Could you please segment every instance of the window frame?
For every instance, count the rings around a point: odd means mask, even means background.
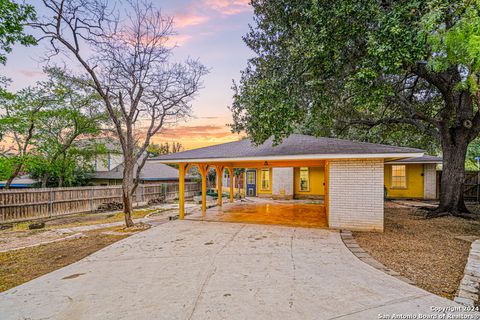
[[[392,165],[391,170],[391,189],[407,189],[407,166],[405,165]],[[403,175],[398,175],[399,170],[395,170],[395,167],[402,168],[404,169],[399,171],[403,171]],[[401,179],[402,185],[397,185],[397,179]]]
[[[260,171],[260,190],[263,191],[269,191],[270,189],[271,184],[270,169],[268,168],[262,168]],[[266,181],[268,182],[268,185],[265,189],[264,184],[264,172],[266,173],[267,180],[265,180]]]
[[[254,185],[256,183],[255,180],[255,172],[251,171],[247,171],[247,184],[250,185]],[[253,179],[250,179],[251,178]]]
[[[302,192],[310,192],[310,168],[308,167],[299,167],[299,191]],[[306,183],[307,185],[306,189],[302,189],[302,171],[307,173],[306,179]]]

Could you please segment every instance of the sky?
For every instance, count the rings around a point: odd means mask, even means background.
[[[185,149],[189,149],[237,140],[241,138],[238,134],[232,134],[227,124],[232,122],[231,114],[227,106],[231,105],[233,93],[231,89],[233,79],[238,80],[240,76],[240,71],[244,69],[248,60],[253,54],[245,45],[242,38],[248,31],[248,24],[252,22],[253,10],[248,4],[249,0],[184,0],[172,1],[152,0],[163,13],[174,18],[174,28],[177,34],[174,40],[177,46],[174,50],[174,60],[181,60],[189,57],[198,59],[211,71],[204,78],[203,87],[192,104],[193,115],[187,122],[179,123],[173,127],[165,129],[153,138],[153,142],[160,143],[166,141],[177,141],[182,143]],[[12,79],[13,83],[11,89],[15,91],[43,79],[42,69],[44,64],[39,57],[44,57],[48,43],[41,43],[34,47],[15,46],[13,52],[7,56],[7,63],[3,68],[2,75]],[[35,4],[37,0],[26,0],[27,3]]]

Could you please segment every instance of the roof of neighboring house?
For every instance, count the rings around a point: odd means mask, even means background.
[[[274,147],[272,137],[259,146],[254,145],[248,139],[206,147],[160,156],[152,160],[158,160],[165,163],[195,160],[198,161],[202,159],[206,161],[211,160],[221,161],[250,160],[300,159],[339,158],[364,158],[383,157],[387,158],[418,157],[423,155],[424,151],[419,149],[401,147],[331,138],[319,137],[297,134],[293,134]]]
[[[37,180],[33,179],[31,179],[29,175],[23,175],[16,178],[14,178],[11,184],[11,187],[14,188],[20,188],[31,187],[38,182]],[[0,187],[5,187],[7,181],[5,179],[4,181],[0,181]]]
[[[433,163],[437,164],[438,163],[442,163],[442,159],[443,158],[435,156],[425,155],[421,157],[406,158],[404,159],[389,161],[385,163],[392,164],[418,164]]]
[[[156,181],[167,180],[176,180],[179,178],[179,174],[178,170],[167,165],[161,163],[155,162],[151,162],[147,161],[141,171],[140,179],[145,180],[152,180]],[[123,164],[121,164],[109,171],[98,171],[93,174],[92,178],[97,179],[123,179]],[[136,171],[136,166],[135,167],[135,173]]]

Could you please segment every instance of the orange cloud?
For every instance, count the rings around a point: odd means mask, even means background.
[[[205,124],[207,125],[180,126],[163,129],[161,133],[152,138],[153,142],[159,143],[169,141],[181,142],[185,149],[191,149],[239,140],[243,137],[237,134],[231,133],[228,127],[219,125]]]

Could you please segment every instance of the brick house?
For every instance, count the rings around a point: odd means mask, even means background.
[[[398,165],[398,161],[405,159],[419,158],[424,156],[424,150],[417,149],[328,138],[319,138],[305,135],[293,134],[275,146],[270,139],[261,145],[255,147],[248,139],[191,150],[159,157],[153,160],[163,163],[174,163],[179,165],[181,185],[186,171],[192,166],[198,167],[204,181],[209,167],[214,167],[218,176],[222,177],[225,170],[232,176],[233,168],[246,168],[245,186],[246,194],[250,196],[269,197],[276,199],[313,198],[322,200],[329,228],[383,231],[384,214],[385,170],[387,162],[390,170],[396,166],[411,165],[406,163]],[[180,192],[180,217],[183,218],[183,200]],[[223,178],[217,180],[217,187],[223,191]],[[230,184],[230,201],[233,201],[234,185]],[[396,170],[393,180],[397,183],[401,174]],[[202,186],[205,195],[206,184]],[[222,205],[222,200],[219,196],[219,205]],[[206,211],[205,204],[202,209]]]

